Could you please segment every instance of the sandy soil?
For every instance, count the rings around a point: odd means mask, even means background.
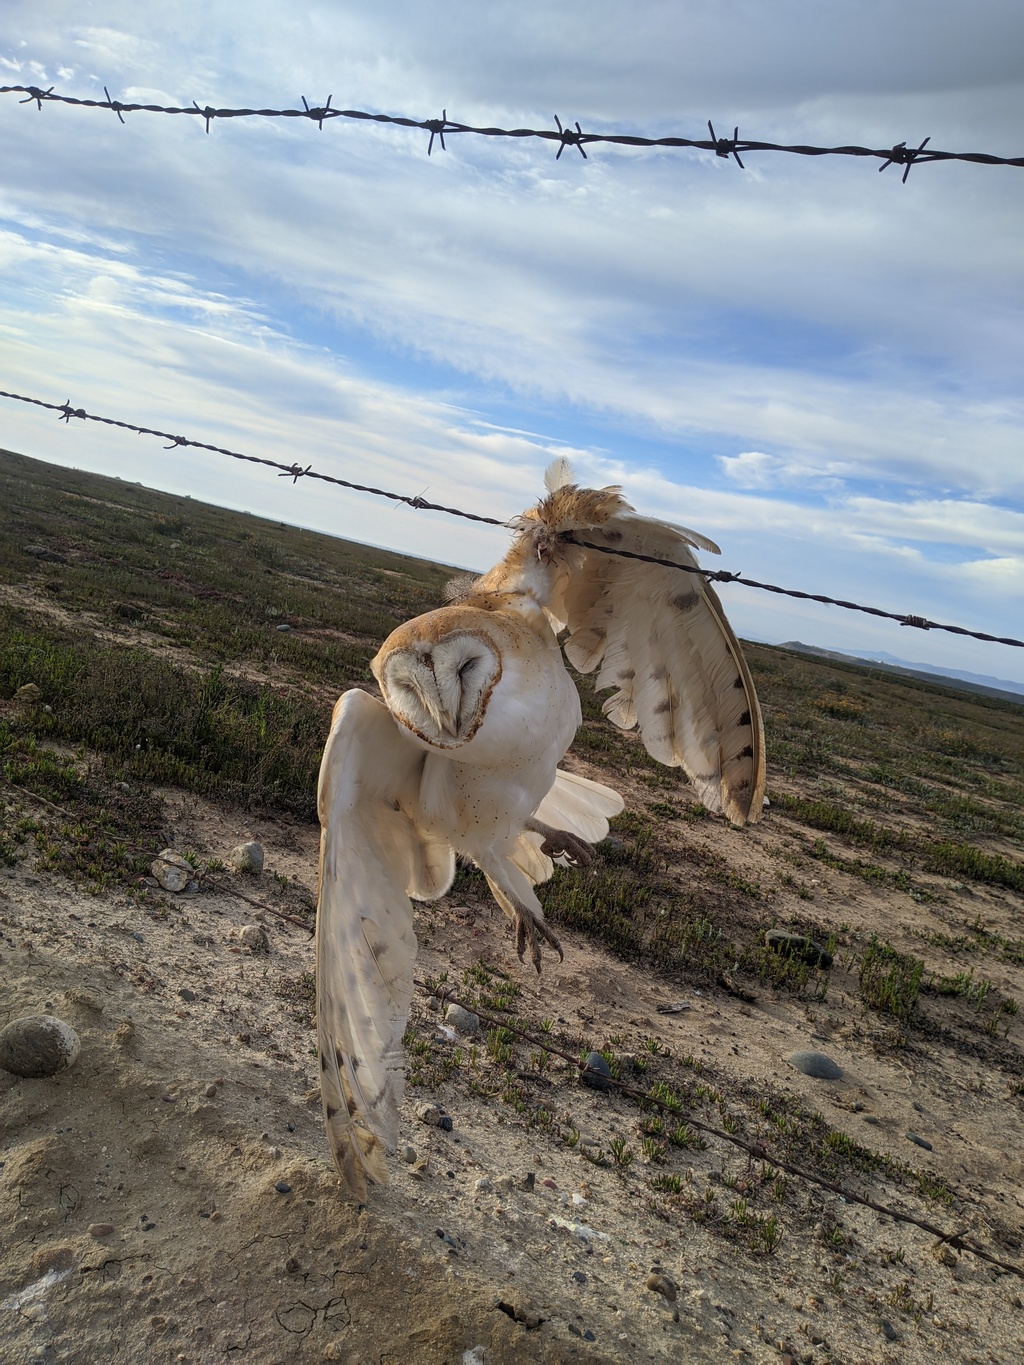
[[[85,1362],[219,1362],[790,1361],[1017,1362],[1024,1357],[1024,1283],[921,1232],[792,1177],[778,1209],[783,1239],[771,1255],[755,1251],[724,1215],[700,1224],[652,1192],[635,1103],[585,1088],[563,1061],[523,1084],[559,1120],[548,1128],[473,1090],[465,1064],[436,1089],[409,1090],[400,1142],[416,1149],[413,1163],[394,1157],[392,1182],[362,1209],[342,1197],[322,1137],[311,1025],[312,937],[274,911],[309,919],[316,864],[315,828],[248,818],[172,792],[166,795],[176,847],[223,858],[243,838],[259,838],[268,853],[263,877],[221,876],[250,899],[205,888],[195,895],[91,896],[34,870],[31,859],[0,874],[0,1025],[29,1012],[54,1012],[80,1032],[83,1051],[72,1069],[46,1080],[0,1076],[0,1360]],[[1022,1170],[1019,1023],[991,1038],[960,1010],[893,1047],[894,1025],[860,1004],[854,950],[838,956],[824,1002],[758,987],[737,994],[657,978],[565,932],[565,963],[549,960],[540,979],[518,963],[498,909],[464,896],[417,909],[422,972],[459,975],[482,958],[520,983],[519,1018],[632,1056],[657,1039],[659,1076],[699,1061],[738,1115],[756,1115],[759,1096],[788,1094],[823,1115],[832,1130],[944,1181],[957,1197],[949,1207],[852,1165],[837,1177],[848,1188],[972,1237],[1003,1260],[1022,1264]],[[945,972],[961,967],[917,936],[976,919],[1011,939],[1019,934],[1020,897],[935,881],[937,900],[924,904],[829,871],[802,895],[780,883],[778,851],[800,843],[797,829],[775,814],[742,834],[713,823],[678,830],[679,851],[724,851],[732,868],[771,886],[771,913],[824,930],[846,923],[851,946],[875,929]],[[760,1165],[716,1140],[671,1158],[697,1195],[728,1211]],[[844,1071],[831,1083],[801,1076],[784,1058],[801,1047],[825,1051]],[[446,1038],[423,996],[416,999],[413,1023],[442,1060],[473,1040]],[[983,969],[1000,989],[1021,995],[1021,967],[986,958]],[[415,1110],[432,1099],[452,1116],[451,1133],[420,1123]],[[238,935],[253,922],[266,928],[271,952],[252,954]],[[678,1286],[674,1304],[646,1284],[655,1265]],[[619,1136],[636,1156],[622,1169],[608,1155]],[[686,1000],[689,1010],[662,1016],[657,1007]],[[906,1139],[911,1130],[933,1145],[929,1152]],[[695,1113],[720,1127],[720,1108]],[[551,1133],[578,1130],[575,1146]]]

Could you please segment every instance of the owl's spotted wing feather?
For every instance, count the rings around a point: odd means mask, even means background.
[[[637,728],[648,752],[660,762],[685,769],[703,803],[738,824],[758,820],[763,804],[765,777],[763,723],[751,675],[717,595],[702,576],[581,547],[580,541],[698,567],[691,546],[717,553],[717,546],[695,532],[637,514],[614,487],[590,491],[565,482],[566,469],[552,470],[548,496],[521,519],[519,537],[504,561],[480,582],[485,591],[527,591],[540,600],[556,629],[568,626],[565,653],[574,667],[585,673],[597,671],[596,687],[615,689],[604,705],[605,714],[622,729]]]
[[[338,700],[321,766],[317,803],[322,827],[316,952],[318,1033],[322,1096],[328,1138],[336,1166],[350,1191],[365,1200],[367,1178],[383,1183],[388,1178],[384,1151],[396,1144],[398,1108],[404,1087],[402,1040],[411,1000],[416,946],[409,895],[427,899],[443,894],[454,876],[454,854],[447,845],[428,842],[413,822],[424,755],[403,734],[383,704],[355,689]]]

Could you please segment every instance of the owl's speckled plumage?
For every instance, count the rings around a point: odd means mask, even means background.
[[[390,635],[371,664],[384,703],[356,689],[343,695],[336,706],[321,768],[318,800],[322,829],[317,940],[318,1031],[324,1111],[333,1157],[349,1191],[365,1199],[367,1179],[386,1180],[386,1149],[393,1147],[403,1083],[402,1039],[411,999],[415,946],[410,899],[435,899],[450,887],[458,854],[480,867],[496,900],[514,923],[520,958],[528,947],[539,972],[541,940],[562,953],[533,888],[551,875],[553,857],[585,863],[624,803],[611,789],[557,770],[581,720],[579,698],[562,660],[558,636],[566,628],[565,653],[579,671],[597,671],[596,687],[616,689],[603,710],[621,728],[636,728],[652,756],[685,769],[705,806],[740,824],[760,817],[765,784],[763,730],[753,682],[717,597],[702,577],[585,549],[567,537],[696,565],[690,547],[718,549],[696,533],[637,515],[615,488],[588,490],[574,486],[561,461],[547,473],[548,496],[520,518],[514,543],[501,563],[481,578],[461,585],[455,603],[409,621]]]

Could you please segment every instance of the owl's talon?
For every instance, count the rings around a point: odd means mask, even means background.
[[[532,820],[528,827],[545,836],[540,850],[549,857],[554,858],[564,856],[572,866],[588,866],[593,862],[596,855],[592,845],[570,831],[555,829]]]
[[[538,935],[558,953],[560,962],[564,960],[564,953],[557,938],[544,921],[525,908],[517,909],[514,920],[517,953],[520,961],[525,962],[525,948],[529,945],[532,964],[539,975],[541,971],[542,960]]]

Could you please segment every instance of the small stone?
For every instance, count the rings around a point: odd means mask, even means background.
[[[94,1223],[88,1226],[87,1232],[94,1238],[99,1239],[107,1237],[113,1234],[115,1230],[114,1224],[108,1223]]]
[[[473,1034],[479,1031],[480,1025],[479,1016],[459,1005],[453,1003],[449,1005],[445,1013],[445,1017],[449,1024],[460,1033],[467,1034]]]
[[[20,1076],[33,1078],[55,1075],[71,1066],[80,1053],[80,1039],[74,1029],[63,1021],[49,1014],[26,1016],[13,1021],[0,1031],[0,1068]]]
[[[934,1150],[930,1142],[913,1132],[908,1131],[905,1135],[908,1140],[926,1150],[930,1151]]]
[[[647,1289],[661,1295],[672,1304],[677,1299],[677,1286],[671,1278],[663,1273],[652,1272],[647,1278],[646,1283]]]
[[[402,1161],[410,1165],[414,1164],[418,1158],[418,1154],[413,1146],[406,1144],[400,1148],[399,1155]]]
[[[215,1098],[217,1094],[217,1089],[215,1085],[211,1084],[205,1089],[205,1096],[210,1099]]]
[[[587,1055],[586,1060],[587,1071],[581,1072],[581,1079],[584,1084],[590,1087],[604,1092],[609,1088],[608,1080],[611,1076],[611,1069],[606,1059],[598,1052],[592,1051]]]
[[[493,1183],[489,1176],[482,1176],[476,1180],[474,1187],[475,1191],[479,1193],[485,1193],[493,1189]]]
[[[192,1003],[198,999],[197,993],[187,988],[181,988],[178,993],[180,998],[187,1003]]]
[[[765,945],[784,956],[796,957],[812,966],[827,970],[833,966],[833,957],[824,947],[806,935],[777,929],[767,930],[764,936]]]
[[[581,1285],[587,1284],[587,1278],[586,1274],[580,1271],[575,1271],[572,1275],[573,1281]]]
[[[301,1268],[298,1260],[293,1255],[286,1260],[285,1267],[287,1273],[292,1274],[296,1273]]]
[[[264,865],[264,851],[260,843],[253,841],[249,841],[236,846],[230,854],[230,862],[237,872],[258,875],[262,873]]]
[[[956,1252],[946,1243],[944,1242],[939,1244],[934,1253],[936,1257],[941,1263],[949,1268],[955,1267],[958,1263],[958,1258]]]
[[[173,893],[184,892],[194,875],[194,869],[183,857],[171,849],[164,849],[151,864],[150,872],[162,888]]]
[[[881,1329],[886,1338],[890,1342],[895,1342],[899,1340],[899,1336],[896,1330],[889,1321],[883,1319],[881,1322]]]
[[[793,1067],[802,1073],[815,1079],[830,1080],[839,1080],[843,1074],[842,1070],[837,1064],[824,1054],[816,1051],[806,1050],[789,1054],[786,1059]]]
[[[416,1115],[419,1121],[429,1126],[439,1126],[442,1116],[441,1110],[436,1104],[430,1103],[426,1103],[419,1106],[416,1111]]]
[[[452,1132],[453,1128],[453,1121],[450,1116],[442,1115],[437,1125],[441,1131],[448,1133]]]
[[[71,1247],[67,1246],[49,1246],[36,1250],[32,1258],[33,1270],[40,1276],[52,1271],[60,1272],[72,1269],[78,1261]]]
[[[265,929],[259,925],[246,925],[239,932],[239,939],[245,948],[254,955],[266,954],[270,952],[270,944],[269,937]]]
[[[275,1183],[274,1189],[279,1193],[284,1194],[292,1192],[292,1186],[286,1181],[280,1180]]]
[[[528,1192],[533,1192],[535,1188],[536,1174],[532,1171],[527,1171],[523,1177],[521,1187]]]
[[[291,630],[291,625],[283,623],[276,626],[276,630],[279,632],[287,632]]]
[[[39,687],[34,683],[30,682],[18,688],[14,694],[14,700],[20,703],[28,705],[36,703],[41,700],[42,693]]]

